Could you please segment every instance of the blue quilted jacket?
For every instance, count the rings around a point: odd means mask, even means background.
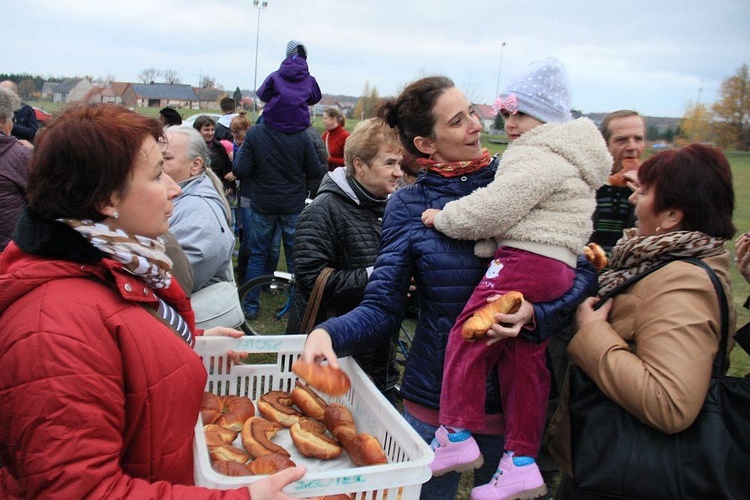
[[[390,332],[397,331],[404,315],[410,280],[414,276],[417,291],[419,316],[402,383],[404,399],[438,410],[443,370],[443,362],[449,331],[475,287],[485,273],[488,261],[473,255],[474,242],[454,240],[421,224],[421,213],[428,208],[443,208],[446,203],[468,194],[492,181],[495,175],[497,159],[491,165],[474,173],[456,178],[444,178],[430,172],[421,173],[415,184],[398,190],[388,201],[383,222],[380,252],[361,304],[348,314],[328,320],[319,326],[330,333],[335,351],[339,356],[351,355],[363,348],[386,340]],[[557,302],[535,306],[537,330],[525,334],[538,342],[569,323],[571,313],[579,302],[596,291],[596,274],[592,267],[579,261],[576,279],[572,290]],[[498,398],[488,398],[488,404]]]

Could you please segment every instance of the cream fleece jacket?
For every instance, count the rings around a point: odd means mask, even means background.
[[[591,216],[596,206],[595,192],[606,180],[612,165],[612,158],[601,135],[593,122],[586,117],[563,123],[549,123],[538,126],[524,134],[510,145],[503,155],[493,182],[469,195],[447,204],[435,219],[435,229],[453,238],[467,240],[479,240],[493,238],[500,244],[521,248],[569,262],[570,258],[562,259],[555,249],[561,249],[572,256],[580,255],[593,229]]]

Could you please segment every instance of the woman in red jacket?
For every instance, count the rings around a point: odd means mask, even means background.
[[[328,171],[331,171],[340,166],[344,166],[344,148],[345,142],[350,134],[344,127],[346,120],[338,109],[329,107],[324,110],[323,115],[323,123],[326,130],[322,135],[323,142],[325,143],[328,154]]]
[[[193,487],[193,435],[206,379],[205,369],[192,348],[197,331],[189,301],[170,271],[172,264],[158,235],[165,233],[179,187],[165,174],[158,141],[163,131],[158,122],[115,105],[85,105],[69,109],[40,134],[30,168],[28,208],[23,212],[13,239],[0,258],[0,464],[0,497],[123,498],[249,498],[287,499],[280,488],[304,475],[304,468],[292,468],[238,490],[216,491]],[[204,334],[239,336],[242,332],[218,327]]]

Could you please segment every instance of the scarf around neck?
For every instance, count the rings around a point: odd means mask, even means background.
[[[490,164],[493,159],[486,148],[482,148],[482,156],[475,160],[451,162],[446,162],[440,163],[434,160],[427,158],[418,158],[417,162],[420,166],[425,168],[447,178],[460,176],[472,173]]]
[[[123,265],[124,269],[142,279],[154,289],[167,288],[171,282],[170,270],[173,264],[165,252],[165,247],[160,239],[153,239],[136,235],[130,235],[119,229],[113,229],[103,223],[89,220],[64,219],[57,220],[67,225],[79,233],[95,248]]]
[[[661,263],[683,257],[702,259],[721,254],[725,251],[724,246],[726,240],[709,236],[704,233],[696,231],[677,231],[664,234],[648,236],[637,236],[635,227],[624,230],[624,235],[612,249],[609,261],[610,270],[605,272],[600,276],[598,296],[602,296],[630,278],[639,274]]]

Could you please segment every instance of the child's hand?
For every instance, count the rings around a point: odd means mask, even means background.
[[[422,214],[421,219],[424,224],[428,227],[434,227],[434,222],[436,215],[442,210],[434,209],[426,209]]]

